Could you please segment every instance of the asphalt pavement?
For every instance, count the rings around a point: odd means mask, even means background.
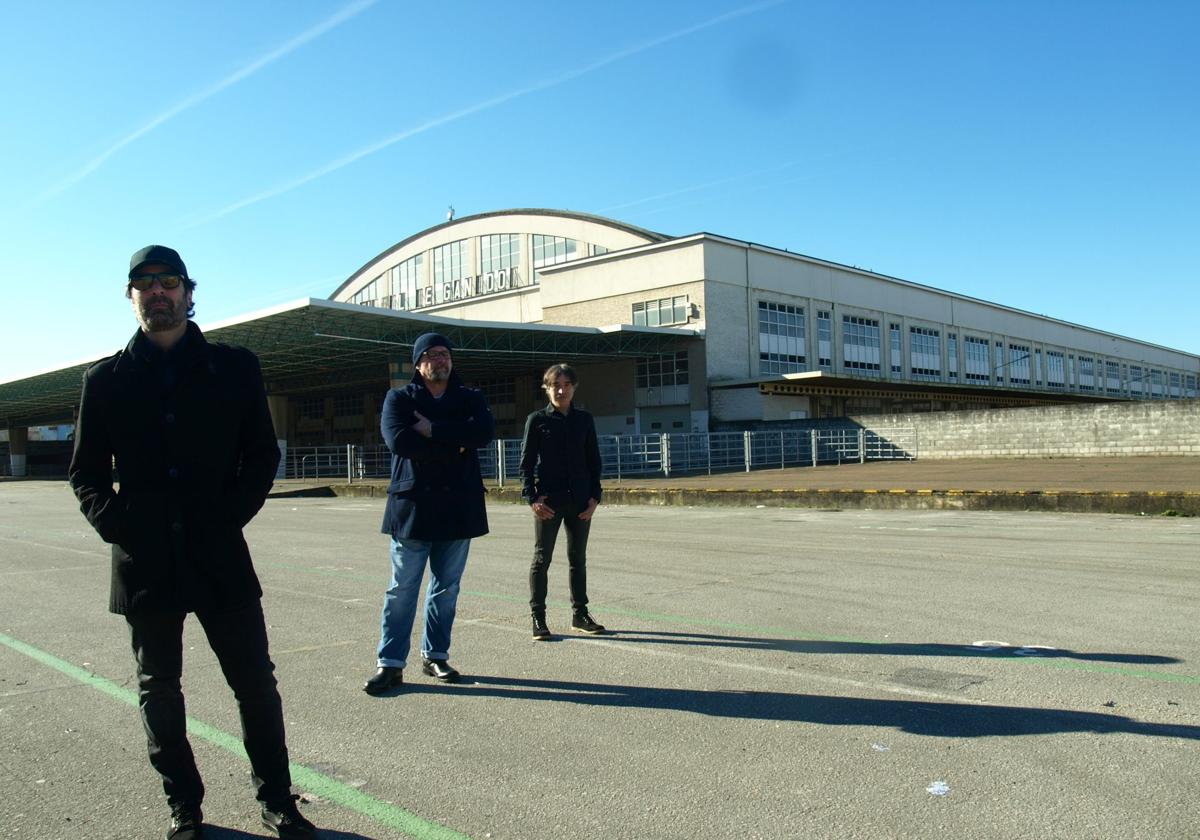
[[[389,570],[380,498],[272,498],[247,531],[263,587],[300,805],[329,838],[638,838],[1194,838],[1200,821],[1200,645],[1195,630],[1200,595],[1200,518],[1096,514],[763,507],[603,505],[594,522],[588,570],[593,613],[614,632],[598,638],[569,635],[565,555],[551,566],[551,643],[531,641],[526,603],[532,517],[522,505],[490,503],[491,534],[473,543],[451,654],[465,681],[443,686],[409,667],[405,688],[375,699],[359,689],[373,670],[379,609]],[[108,555],[61,482],[0,483],[0,838],[161,838],[167,815],[158,780],[148,765],[135,705],[132,659],[123,620],[107,613]],[[209,840],[265,836],[257,821],[233,700],[196,622],[187,623],[184,675],[192,741],[207,785]]]
[[[1137,456],[1118,457],[880,461],[811,467],[767,468],[706,474],[607,477],[603,486],[607,503],[670,506],[780,506],[821,509],[993,510],[1200,516],[1200,455],[1163,457]],[[372,479],[349,482],[337,477],[319,480],[278,482],[275,492],[280,495],[335,495],[358,497],[383,496],[386,492],[387,480]],[[519,480],[512,478],[499,484],[492,482],[488,492],[495,501],[521,502]]]

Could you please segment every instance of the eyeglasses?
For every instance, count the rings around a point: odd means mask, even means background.
[[[422,354],[422,359],[433,361],[438,360],[449,360],[451,357],[451,353],[447,351],[427,351]]]
[[[178,273],[153,273],[133,276],[129,281],[130,286],[139,291],[148,291],[151,287],[156,279],[163,290],[176,289],[185,279]]]

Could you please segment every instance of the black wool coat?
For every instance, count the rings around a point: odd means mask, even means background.
[[[165,354],[138,332],[123,351],[91,366],[85,373],[69,476],[82,511],[104,541],[112,544],[112,575],[109,610],[118,614],[240,607],[261,597],[262,592],[241,530],[261,508],[272,485],[280,458],[257,357],[248,350],[207,342],[199,328],[189,320],[184,338]],[[114,491],[114,464],[120,487]]]
[[[477,450],[493,441],[494,419],[483,393],[465,386],[453,372],[446,390],[438,400],[429,393],[419,372],[408,386],[387,392],[381,414],[381,434],[392,455],[391,478],[381,531],[397,539],[407,538],[430,541],[454,540],[482,536],[488,532],[484,487]],[[418,412],[431,422],[431,438],[426,438],[412,430]]]

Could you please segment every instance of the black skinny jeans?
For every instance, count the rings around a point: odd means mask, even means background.
[[[544,615],[548,588],[547,575],[560,527],[565,525],[568,537],[569,586],[573,611],[580,611],[586,608],[587,602],[586,550],[591,520],[579,520],[578,513],[583,509],[571,503],[555,507],[555,516],[545,520],[534,517],[534,553],[529,575],[531,596],[530,601],[531,612]]]
[[[243,742],[250,761],[257,798],[264,803],[278,803],[290,796],[290,780],[282,707],[269,654],[265,621],[259,600],[231,611],[196,611],[198,617],[236,699],[242,727]],[[169,805],[183,804],[200,805],[205,791],[187,738],[185,705],[180,683],[182,668],[182,631],[186,613],[154,613],[127,616],[138,673],[139,706],[147,738],[150,763],[162,778]]]

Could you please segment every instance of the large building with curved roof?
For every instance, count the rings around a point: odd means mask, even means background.
[[[597,414],[602,433],[694,431],[859,414],[1018,405],[1096,399],[1175,399],[1196,397],[1200,357],[978,299],[783,250],[705,233],[673,237],[601,217],[564,211],[516,209],[451,220],[410,237],[368,261],[333,292],[333,300],[449,318],[511,323],[617,328],[657,327],[680,333],[680,348],[652,357],[614,359],[589,365],[580,398]],[[534,401],[541,359],[514,384],[492,385],[495,393],[518,395],[517,417]]]

